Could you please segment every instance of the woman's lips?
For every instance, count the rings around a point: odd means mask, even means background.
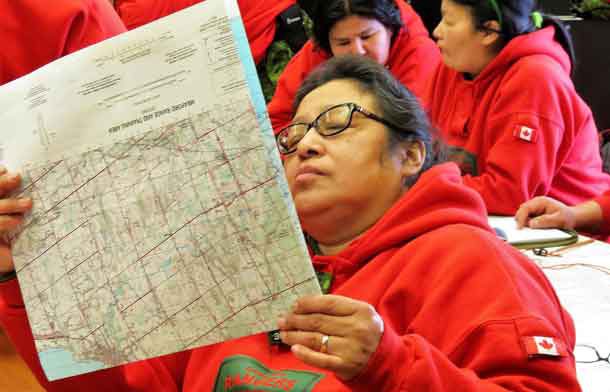
[[[313,166],[307,165],[299,167],[295,176],[295,182],[303,182],[311,180],[316,178],[320,176],[324,176],[326,174],[320,170]]]

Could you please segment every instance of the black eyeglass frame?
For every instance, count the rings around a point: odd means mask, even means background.
[[[597,349],[593,346],[585,344],[578,344],[575,346],[584,347],[593,350],[597,357],[597,359],[592,361],[585,361],[577,359],[574,361],[577,363],[589,364],[594,363],[601,362],[605,362],[610,364],[610,353],[608,356],[604,357],[601,356]]]
[[[293,123],[281,129],[276,136],[276,144],[281,154],[286,155],[295,152],[299,143],[311,129],[315,127],[318,134],[325,137],[339,134],[350,127],[353,117],[354,112],[360,112],[365,116],[382,124],[390,128],[397,128],[397,127],[381,117],[352,102],[348,102],[332,106],[319,114],[312,122],[308,123],[303,122]],[[350,110],[348,119],[344,127],[327,133],[322,133],[317,125],[320,118],[322,118],[325,114],[334,109],[347,106]],[[294,143],[294,145],[292,149],[287,150],[280,144],[279,139],[286,130],[297,125],[304,125],[308,127],[300,139]]]

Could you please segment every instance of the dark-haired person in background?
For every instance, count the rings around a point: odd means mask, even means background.
[[[425,90],[425,86],[440,61],[438,50],[431,39],[420,18],[408,4],[402,0],[316,0],[303,7],[310,13],[313,23],[314,39],[307,42],[301,50],[290,61],[279,79],[274,96],[268,106],[269,114],[274,130],[278,131],[292,120],[292,103],[297,90],[304,79],[315,67],[333,56],[348,54],[363,55],[369,57],[388,68],[396,78],[412,91],[420,99]]]
[[[488,226],[484,203],[478,193],[463,185],[457,165],[440,161],[426,116],[417,99],[381,65],[362,56],[341,56],[331,59],[308,77],[296,95],[294,121],[278,133],[277,140],[290,190],[301,224],[308,237],[314,269],[331,277],[328,295],[299,298],[292,310],[278,321],[284,346],[273,346],[263,333],[120,367],[123,375],[108,379],[120,385],[110,390],[79,376],[64,380],[64,389],[47,382],[48,391],[226,392],[264,390],[269,392],[428,391],[579,391],[572,352],[575,336],[572,320],[562,307],[544,273],[520,252],[498,239]],[[0,273],[10,278],[0,285],[0,321],[31,363],[38,363],[17,280],[9,277],[13,264],[9,254],[0,260]]]
[[[443,0],[441,10],[443,19],[434,32],[444,62],[429,87],[428,96],[432,121],[441,130],[450,146],[452,159],[460,162],[465,184],[481,193],[490,213],[512,215],[524,201],[540,195],[547,195],[568,204],[576,204],[592,198],[610,187],[610,176],[602,171],[597,132],[590,109],[577,94],[570,77],[574,59],[570,36],[559,22],[544,17],[535,9],[535,0]]]

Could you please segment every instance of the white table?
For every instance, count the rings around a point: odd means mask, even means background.
[[[524,252],[541,267],[553,285],[563,306],[567,309],[573,318],[576,329],[576,343],[578,347],[576,351],[577,372],[583,391],[588,392],[610,392],[610,363],[606,361],[601,361],[593,363],[578,363],[579,359],[585,359],[582,355],[589,349],[581,345],[594,346],[603,358],[610,356],[610,244],[603,242],[597,241],[585,245],[564,250],[560,256],[536,256],[532,250]],[[580,236],[579,243],[589,238]],[[587,354],[595,355],[594,351]]]

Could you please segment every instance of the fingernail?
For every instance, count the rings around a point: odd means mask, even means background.
[[[0,166],[0,175],[1,175],[7,172],[7,171],[6,167],[2,166]]]
[[[18,200],[18,205],[25,208],[30,207],[32,204],[32,199],[28,197],[29,198],[23,198]]]
[[[293,313],[297,311],[298,309],[298,302],[296,302],[292,305],[292,309],[291,307]]]
[[[279,318],[277,322],[278,328],[281,329],[285,327],[285,324],[286,322],[284,318]]]

